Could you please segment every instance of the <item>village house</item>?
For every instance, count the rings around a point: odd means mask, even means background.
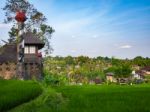
[[[138,76],[143,79],[147,76],[150,76],[150,66],[145,66],[147,67],[144,67],[139,70],[135,71],[135,73],[134,77],[137,76]]]
[[[142,74],[136,71],[132,71],[132,75],[133,79],[143,79],[143,78]]]
[[[130,82],[131,78],[132,77],[126,77],[128,78],[122,77],[115,77],[115,74],[111,72],[107,72],[109,73],[106,73],[106,81],[108,82],[122,84],[128,84]]]
[[[132,65],[132,69],[136,71],[139,70],[140,70],[140,66],[136,65]]]
[[[22,78],[23,79],[33,79],[31,78],[41,79],[42,77],[42,54],[38,51],[44,47],[44,44],[40,39],[30,32],[26,32],[28,33],[24,33],[22,36],[24,39],[24,45],[25,43],[24,52],[24,59],[23,63],[24,67],[23,74],[24,74]],[[0,77],[6,79],[18,78],[17,75],[17,44],[15,43],[8,44],[10,43],[6,44],[0,48]]]
[[[109,72],[107,73],[106,74],[106,81],[109,82],[117,82],[116,78],[114,77],[114,73],[110,72]]]
[[[146,67],[141,68],[141,71],[146,75],[150,75],[150,66],[146,66]]]

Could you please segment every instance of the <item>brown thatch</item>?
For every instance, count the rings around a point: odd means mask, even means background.
[[[12,62],[16,63],[17,61],[17,46],[14,42],[14,44],[6,44],[2,47],[0,49],[0,63],[5,63]],[[39,50],[40,49],[44,47],[44,43],[37,37],[32,33],[30,32],[26,32],[28,33],[23,34],[23,38],[25,39],[25,45],[34,45],[38,46]]]
[[[114,74],[115,73],[110,72],[106,73],[106,76],[114,76]]]
[[[146,72],[141,71],[143,70],[139,70],[135,72],[137,73],[135,74],[137,74],[143,77],[145,73]]]
[[[5,63],[12,62],[16,63],[17,61],[17,48],[16,44],[8,44],[4,45],[1,49],[0,47],[0,63]]]
[[[23,37],[25,41],[25,45],[37,45],[39,49],[43,48],[44,46],[44,42],[41,41],[39,37],[38,37],[32,33],[30,32],[26,32],[28,33],[23,34]]]
[[[150,71],[150,66],[146,66],[141,69],[141,70],[146,71]]]

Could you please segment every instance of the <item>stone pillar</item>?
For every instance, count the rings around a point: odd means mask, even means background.
[[[18,23],[17,22],[18,27],[18,31],[17,44],[17,78],[24,80],[23,79],[25,78],[25,74],[24,61],[24,39],[25,38],[21,37],[24,31],[24,23],[26,20],[25,12],[21,11],[18,11],[15,18]]]

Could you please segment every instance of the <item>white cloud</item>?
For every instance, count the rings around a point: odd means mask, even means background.
[[[67,33],[68,35],[68,33],[72,34],[73,33],[80,32],[81,30],[82,29],[86,27],[88,27],[86,26],[93,23],[93,22],[92,18],[84,18],[80,19],[75,19],[67,21],[62,21],[55,24],[54,27],[56,29],[57,33]]]
[[[0,27],[1,29],[6,28],[10,28],[11,26],[11,24],[8,24],[0,23]]]
[[[73,49],[72,48],[71,52],[74,53],[77,51]]]
[[[119,48],[124,49],[129,49],[133,47],[130,45],[122,45],[124,46],[120,46]]]
[[[94,34],[92,38],[98,38],[98,35],[96,33],[95,36]]]
[[[77,36],[73,35],[70,37],[74,38]]]

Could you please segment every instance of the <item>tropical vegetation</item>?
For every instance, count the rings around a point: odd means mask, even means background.
[[[46,78],[51,77],[57,82],[61,83],[62,84],[71,84],[75,83],[76,84],[80,83],[84,84],[88,84],[93,81],[99,78],[100,82],[106,82],[106,74],[109,73],[113,73],[115,78],[127,78],[132,77],[132,71],[137,69],[133,67],[136,66],[137,66],[140,68],[147,66],[150,66],[150,58],[145,58],[140,56],[136,57],[133,59],[119,59],[112,57],[113,58],[103,57],[91,58],[86,56],[72,57],[71,56],[63,57],[55,56],[57,57],[48,57],[44,58],[44,73],[46,77]]]

